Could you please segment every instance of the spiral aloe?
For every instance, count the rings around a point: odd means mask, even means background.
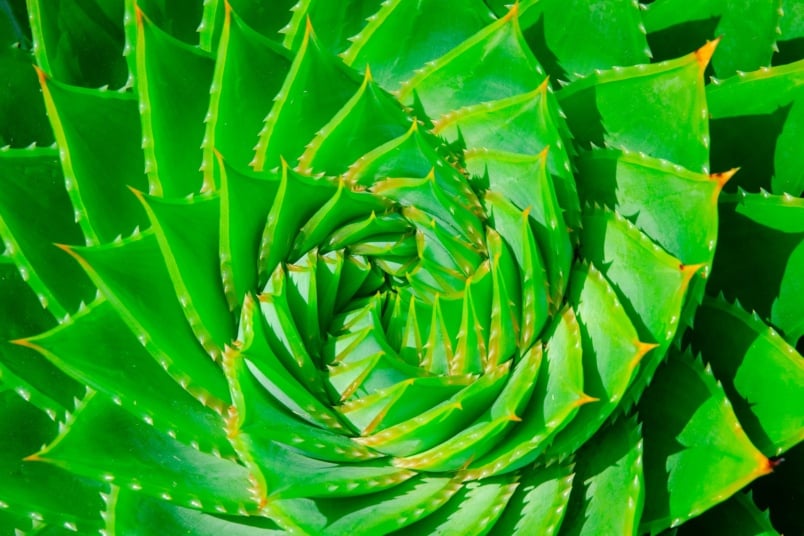
[[[733,531],[775,531],[743,488],[774,470],[785,451],[795,464],[804,428],[804,367],[801,356],[804,216],[801,129],[804,19],[795,2],[755,1],[752,14],[715,0],[686,11],[676,1],[548,0],[508,3],[476,0],[126,1],[1,1],[1,64],[9,82],[0,97],[0,219],[3,316],[0,356],[0,532],[107,534],[651,534],[695,524],[738,522]]]

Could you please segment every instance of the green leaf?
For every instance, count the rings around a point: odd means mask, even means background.
[[[511,373],[509,361],[482,376],[448,399],[415,417],[370,435],[357,438],[357,442],[380,452],[396,456],[407,456],[425,451],[445,441],[472,423],[493,400],[499,395]]]
[[[301,44],[304,34],[304,27],[308,18],[317,30],[322,46],[335,53],[343,51],[350,43],[367,22],[367,18],[375,14],[382,4],[381,0],[349,0],[337,2],[318,2],[310,0],[303,0],[293,7],[293,16],[287,27],[282,30],[285,35],[283,43],[288,49],[297,50]]]
[[[560,530],[561,535],[602,534],[636,535],[644,501],[644,482],[642,470],[642,441],[639,427],[633,419],[623,419],[599,432],[576,456],[575,478],[567,509],[566,519]]]
[[[572,272],[568,301],[575,309],[580,328],[583,356],[583,391],[598,401],[581,406],[577,416],[558,435],[548,450],[548,454],[562,456],[573,452],[588,440],[619,404],[633,378],[640,361],[655,346],[640,341],[636,329],[631,322],[622,303],[617,297],[611,284],[593,265],[577,265]]]
[[[506,472],[525,466],[535,460],[543,451],[550,440],[577,414],[579,406],[596,400],[583,393],[582,348],[580,328],[572,309],[566,308],[558,314],[543,339],[546,343],[544,363],[540,368],[536,386],[529,402],[520,415],[521,421],[490,453],[473,462],[467,472],[468,477],[483,478],[491,474]],[[561,515],[553,519],[556,528],[560,523]]]
[[[447,113],[471,105],[498,100],[529,92],[537,88],[543,76],[543,71],[522,37],[517,20],[517,9],[513,8],[507,15],[482,29],[442,56],[427,65],[401,85],[398,94],[401,101],[409,105],[415,98],[420,101],[429,118],[436,120]]]
[[[518,344],[519,349],[527,349],[536,339],[547,322],[549,311],[558,305],[549,303],[548,290],[550,284],[545,269],[545,258],[538,248],[530,224],[528,210],[520,211],[504,197],[489,190],[484,197],[494,228],[500,235],[505,244],[512,251],[519,269],[519,295],[515,298],[521,305],[522,316],[514,322],[519,326],[520,336]],[[509,355],[501,354],[501,358],[506,359]],[[563,283],[556,280],[555,285]]]
[[[418,121],[414,121],[407,133],[376,148],[360,158],[342,177],[345,182],[353,183],[370,188],[390,178],[423,178],[433,174],[435,183],[447,195],[441,197],[443,203],[445,197],[462,210],[468,210],[478,216],[482,211],[477,196],[468,184],[464,176],[436,151],[439,144],[437,139],[420,127]]]
[[[96,396],[89,395],[79,406],[58,437],[42,451],[31,457],[31,461],[44,462],[99,481],[128,487],[179,505],[209,512],[235,513],[242,509],[254,511],[256,507],[249,485],[248,470],[233,461],[206,454],[182,444],[120,408]],[[115,434],[97,434],[98,429],[114,430]]]
[[[299,168],[307,173],[323,172],[329,175],[339,175],[347,171],[351,164],[366,153],[380,145],[405,134],[410,127],[411,120],[403,111],[395,99],[381,89],[372,79],[371,71],[367,69],[363,83],[357,91],[332,118],[329,122],[318,131],[299,159]]]
[[[220,252],[223,286],[231,309],[236,309],[243,301],[248,292],[254,292],[258,289],[259,247],[254,246],[259,243],[265,229],[267,218],[280,185],[279,177],[273,174],[259,173],[232,167],[219,157],[216,162],[216,170],[219,176],[217,182],[221,185]]]
[[[779,536],[778,532],[773,528],[767,512],[762,512],[752,500],[750,494],[739,493],[708,511],[684,524],[679,529],[678,536],[684,536],[698,534],[728,533],[737,536]]]
[[[310,372],[298,366],[293,356],[275,352],[273,346],[276,342],[277,335],[271,332],[270,326],[265,320],[255,300],[248,295],[244,303],[240,326],[241,334],[236,345],[239,353],[246,361],[245,365],[251,375],[274,397],[285,405],[289,410],[302,419],[314,425],[344,431],[337,417],[328,405],[324,403],[323,388],[318,377],[311,379],[303,375]],[[318,388],[314,392],[310,389],[314,387]]]
[[[755,315],[748,314],[737,304],[731,305],[722,300],[706,299],[697,314],[691,340],[694,348],[712,368],[734,407],[734,411],[752,442],[767,456],[777,456],[804,440],[804,417],[798,409],[804,405],[804,358]]]
[[[743,0],[706,0],[692,4],[677,0],[658,0],[644,7],[643,19],[648,33],[648,40],[658,59],[665,59],[689,52],[706,40],[721,38],[722,42],[712,62],[715,73],[720,77],[731,76],[740,70],[749,71],[769,65],[778,34],[778,26],[781,17],[779,0],[764,0],[747,2]]]
[[[582,153],[577,160],[579,192],[583,203],[603,205],[615,211],[633,223],[646,235],[686,265],[712,263],[717,235],[717,198],[723,183],[730,178],[731,172],[711,176],[689,171],[664,161],[629,151],[597,150]]]
[[[567,185],[558,186],[563,180],[555,181],[556,176],[548,174],[550,157],[550,150],[534,158],[518,158],[513,155],[497,155],[482,159],[487,167],[488,187],[490,191],[499,192],[516,206],[527,212],[533,233],[545,264],[550,286],[548,300],[553,311],[559,306],[568,281],[573,252],[567,225],[577,206],[577,195],[573,190],[565,190],[559,197],[558,192]],[[568,196],[574,196],[575,201],[568,206],[564,217],[561,202]]]
[[[531,181],[506,179],[518,166],[524,168],[527,163],[542,159],[544,151],[549,147],[546,156],[547,164],[561,208],[566,212],[565,219],[572,228],[577,227],[578,200],[570,167],[569,155],[565,147],[566,125],[558,118],[556,100],[548,90],[546,78],[539,87],[530,92],[492,102],[486,102],[466,107],[447,114],[434,122],[434,133],[459,141],[465,147],[463,158],[467,169],[482,188],[506,193],[513,203],[524,209],[532,198],[540,199],[540,195],[534,195]]]
[[[219,199],[216,195],[191,197],[179,200],[170,200],[153,197],[137,192],[137,196],[145,208],[183,311],[197,338],[215,359],[220,354],[224,345],[229,344],[235,336],[234,320],[229,313],[222,282],[218,239],[219,233],[220,209]]]
[[[34,406],[38,408],[53,420],[62,417],[66,411],[71,410],[74,406],[74,398],[81,396],[85,393],[85,387],[71,378],[36,352],[22,346],[5,343],[0,346],[0,377],[7,388],[12,389],[21,397]]]
[[[218,536],[222,534],[233,536],[278,536],[286,533],[277,526],[275,522],[265,517],[255,516],[234,516],[222,515],[217,512],[213,515],[147,496],[124,488],[113,490],[111,508],[112,514],[107,522],[107,530],[116,534],[124,534],[132,536],[148,536],[160,532],[167,534],[191,534],[197,536]]]
[[[250,0],[230,0],[233,9],[249,26],[268,38],[277,41],[281,41],[283,29],[288,25],[291,18],[293,8],[298,4],[298,0],[275,0],[271,2],[254,2]]]
[[[753,480],[771,471],[772,465],[754,446],[742,430],[722,389],[709,370],[687,355],[673,354],[659,370],[641,399],[638,409],[643,426],[646,498],[641,530],[653,533],[671,526],[676,526],[721,502]]]
[[[12,258],[17,265],[21,278],[30,285],[43,307],[59,318],[75,310],[81,301],[89,301],[94,294],[94,288],[72,262],[53,243],[83,243],[82,235],[74,220],[72,209],[65,191],[55,152],[49,149],[19,149],[0,152],[0,232],[5,243],[5,256]]]
[[[37,90],[38,86],[37,77],[32,67],[34,58],[29,51],[7,42],[0,42],[0,70],[3,74],[4,82],[3,90],[0,94],[0,149],[7,146],[19,148],[35,143],[48,146],[54,140],[51,128],[46,116],[44,104]]]
[[[315,36],[312,26],[308,24],[305,31],[305,36],[281,88],[274,98],[273,106],[266,117],[257,143],[255,157],[251,164],[255,170],[271,169],[280,165],[282,160],[293,165],[302,154],[315,133],[319,131],[346,103],[361,86],[353,73],[323,48]],[[327,87],[327,92],[319,92],[320,87]]]
[[[142,152],[137,101],[133,94],[80,88],[63,84],[49,78],[41,71],[37,71],[48,111],[60,150],[60,155],[67,191],[75,209],[75,217],[88,241],[97,242],[109,242],[121,235],[129,235],[137,226],[145,226],[147,219],[143,211],[129,190],[130,187],[145,190],[147,186]],[[109,173],[109,169],[116,169],[115,173]]]
[[[172,37],[189,45],[195,45],[199,42],[198,27],[202,19],[203,6],[194,0],[134,0],[157,26]]]
[[[124,42],[123,19],[123,2],[119,0],[109,1],[88,0],[77,3],[68,1],[32,0],[28,4],[37,63],[49,75],[66,83],[86,87],[97,88],[103,86],[118,88],[125,84],[129,73],[123,55]]]
[[[222,372],[212,358],[216,349],[209,345],[205,346],[197,339],[185,315],[173,285],[153,231],[147,231],[117,243],[89,248],[64,248],[74,256],[117,311],[130,329],[154,356],[158,363],[180,381],[187,377],[196,384],[196,396],[221,412],[228,401],[228,389]]]
[[[380,84],[387,89],[395,90],[421,67],[449,51],[491,22],[491,15],[481,1],[474,0],[448,5],[438,0],[426,0],[413,4],[399,0],[393,0],[382,4],[359,33],[350,39],[353,44],[342,54],[345,64],[359,71],[369,67]],[[448,31],[443,33],[445,20],[449,20]]]
[[[375,534],[386,534],[422,519],[440,508],[462,488],[461,484],[447,477],[429,477],[417,476],[398,486],[371,496],[337,500],[320,499],[315,501],[308,499],[277,500],[270,508],[281,523],[307,534],[319,534],[323,536],[369,536]]]
[[[556,534],[564,518],[573,480],[572,467],[568,465],[555,465],[548,467],[538,467],[525,471],[520,478],[518,487],[510,499],[494,529],[497,533],[524,536],[530,534],[549,536]]]
[[[791,344],[795,344],[804,334],[804,303],[799,298],[804,290],[804,280],[801,276],[804,271],[804,200],[787,196],[771,196],[765,192],[751,194],[741,191],[737,195],[721,196],[720,207],[721,228],[729,230],[720,235],[709,287],[709,293],[722,293],[731,300],[739,299],[745,308],[756,311],[762,318],[770,320]]]
[[[629,398],[638,398],[660,363],[677,331],[683,302],[688,283],[700,265],[686,266],[652,242],[632,224],[617,213],[602,209],[590,209],[584,213],[581,254],[604,274],[619,298],[620,303],[637,332],[642,351],[650,354],[643,355]]]
[[[804,11],[801,4],[795,0],[781,0],[781,19],[779,23],[780,36],[776,44],[777,48],[772,61],[774,65],[779,65],[797,60],[804,56],[804,21]]]
[[[497,531],[496,523],[512,495],[521,486],[512,475],[465,483],[451,499],[435,512],[421,520],[399,531],[400,535],[409,535],[413,536],[425,534],[444,536],[451,535],[473,536],[487,534],[491,531]]]
[[[220,415],[198,403],[195,383],[185,376],[180,378],[181,386],[162,369],[106,301],[94,303],[68,321],[45,333],[16,343],[35,350],[77,381],[96,390],[137,417],[152,423],[158,429],[188,444],[192,442],[207,452],[214,449],[226,454],[233,454],[223,432],[223,420]]]
[[[736,176],[731,192],[739,186],[752,191],[763,188],[777,194],[801,195],[804,190],[804,180],[797,171],[804,163],[799,142],[804,132],[804,60],[790,64],[739,75],[708,85],[707,92],[711,115],[712,149],[712,165],[721,168],[739,166],[742,171]]]
[[[650,156],[665,159],[697,172],[708,172],[709,134],[703,72],[716,43],[709,43],[696,52],[677,59],[651,65],[639,65],[595,73],[574,82],[558,92],[559,103],[567,115],[570,129],[577,142],[583,147],[594,145],[646,153]]]
[[[208,184],[214,169],[215,151],[221,152],[228,164],[243,169],[254,158],[254,147],[265,117],[270,110],[271,102],[265,95],[276,95],[284,78],[290,67],[290,60],[286,51],[277,44],[254,31],[232,10],[230,2],[215,1],[224,4],[220,9],[226,10],[215,64],[203,143],[203,168]]]
[[[526,39],[553,80],[571,80],[590,74],[593,70],[647,63],[651,56],[638,4],[629,0],[584,0],[560,1],[553,0],[536,2],[531,9],[525,11],[523,26]]]
[[[536,384],[536,380],[542,361],[542,345],[536,344],[524,353],[522,357],[515,365],[508,382],[487,410],[466,428],[434,447],[418,454],[394,460],[394,465],[424,471],[457,471],[476,458],[481,457],[494,448],[502,437],[521,420],[520,415],[528,404]]]
[[[53,437],[57,429],[57,423],[6,386],[0,383],[0,513],[11,512],[39,523],[43,522],[58,524],[70,530],[89,533],[102,527],[100,512],[102,508],[101,493],[108,489],[105,484],[77,476],[60,468],[22,460],[23,456],[32,454]],[[52,493],[56,489],[63,491],[65,495]]]
[[[324,179],[317,179],[291,171],[287,165],[283,165],[279,185],[264,227],[259,258],[260,278],[259,286],[263,286],[280,262],[298,260],[295,258],[289,258],[297,235],[302,226],[337,192],[338,186]]]
[[[36,294],[30,286],[23,278],[16,263],[14,257],[7,255],[0,256],[0,292],[12,306],[0,307],[0,339],[7,340],[19,338],[29,334],[43,331],[55,323],[55,319],[51,313],[43,307]]]
[[[201,144],[204,138],[204,120],[209,102],[209,89],[213,75],[213,62],[207,53],[179,41],[161,29],[145,15],[139,7],[135,7],[136,33],[136,87],[139,98],[146,171],[150,182],[150,194],[169,197],[181,197],[213,188],[213,184],[203,183],[199,167],[202,160]],[[182,69],[176,69],[175,65],[181,65]],[[175,125],[184,125],[180,130]]]

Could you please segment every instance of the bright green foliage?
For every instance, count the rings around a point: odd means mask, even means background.
[[[769,472],[804,439],[804,367],[799,351],[804,328],[804,183],[803,18],[797,2],[708,0],[688,9],[675,0],[522,1],[358,0],[342,1],[156,0],[0,1],[0,238],[0,533],[311,535],[448,534],[644,534],[734,524],[734,532],[773,534],[775,529],[742,488]]]

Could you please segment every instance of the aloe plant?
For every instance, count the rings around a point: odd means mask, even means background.
[[[774,534],[776,530],[745,489],[799,463],[804,421],[803,308],[804,238],[803,61],[804,15],[796,1],[739,3],[710,0],[682,10],[678,1],[548,0],[519,2],[410,0],[290,1],[2,1],[0,7],[2,85],[0,108],[0,234],[3,239],[0,366],[0,533],[51,534],[636,534],[730,526],[730,534]]]

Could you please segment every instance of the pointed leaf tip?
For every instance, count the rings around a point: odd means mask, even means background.
[[[700,48],[694,53],[701,70],[702,72],[706,68],[721,38],[720,37],[708,42]]]
[[[659,347],[660,345],[656,343],[650,343],[644,342],[637,340],[635,343],[636,352],[632,360],[631,365],[632,369],[635,369],[646,355],[655,348]]]
[[[738,166],[729,170],[723,172],[710,174],[709,177],[718,183],[720,189],[722,189],[727,182],[741,169]]]
[[[47,81],[47,75],[38,65],[34,64],[32,66],[34,69],[37,75],[40,85],[44,87]]]
[[[684,264],[680,264],[679,267],[684,277],[684,284],[688,284],[692,277],[702,268],[706,266],[706,263],[699,263],[697,264],[690,264],[686,265]]]
[[[509,12],[505,15],[504,19],[508,20],[517,18],[519,14],[519,8],[520,10],[519,1],[520,0],[516,0],[510,7]]]

